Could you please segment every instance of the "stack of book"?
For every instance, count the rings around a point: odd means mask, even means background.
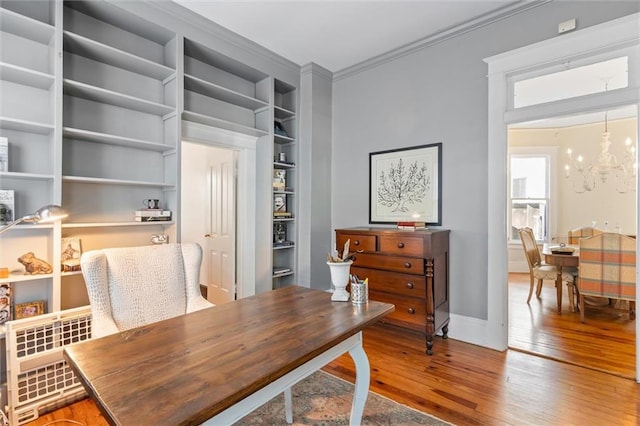
[[[171,221],[171,211],[162,209],[143,209],[135,211],[135,222],[146,222],[167,221]]]
[[[426,229],[426,223],[424,222],[408,221],[400,221],[398,222],[397,223],[397,228],[400,229],[407,230]]]
[[[287,267],[279,266],[274,266],[273,269],[273,275],[279,275],[286,274],[291,272],[291,269]]]

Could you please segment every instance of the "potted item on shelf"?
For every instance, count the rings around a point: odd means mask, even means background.
[[[351,259],[353,253],[349,253],[350,240],[347,240],[343,248],[342,256],[336,255],[328,254],[327,259],[327,264],[330,268],[331,278],[334,289],[331,299],[333,301],[349,301],[349,292],[347,292],[346,288],[348,284],[350,275],[350,267],[353,262],[352,257]]]

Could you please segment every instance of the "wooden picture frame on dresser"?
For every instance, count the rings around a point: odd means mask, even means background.
[[[433,338],[440,330],[444,339],[448,338],[449,309],[449,230],[441,229],[407,230],[388,228],[358,227],[359,228],[336,229],[336,247],[340,250],[349,239],[351,250],[355,252],[351,272],[361,279],[368,278],[370,299],[394,304],[396,308],[394,312],[383,319],[383,323],[425,333],[426,342],[426,354],[433,355]]]

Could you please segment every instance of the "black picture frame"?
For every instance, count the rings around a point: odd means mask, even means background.
[[[369,153],[369,224],[383,224],[403,222],[423,222],[427,225],[438,226],[442,224],[442,143],[430,144],[375,152]]]

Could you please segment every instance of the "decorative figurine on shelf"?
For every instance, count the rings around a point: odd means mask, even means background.
[[[33,252],[29,252],[18,258],[18,262],[25,266],[25,274],[31,275],[40,274],[49,274],[53,272],[51,265],[42,259],[36,258]]]

